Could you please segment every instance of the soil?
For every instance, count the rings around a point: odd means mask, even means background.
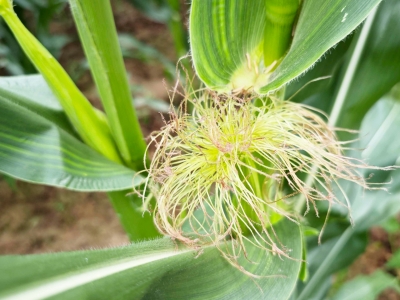
[[[0,209],[1,213],[0,224],[0,254],[22,254],[78,250],[92,248],[99,248],[122,245],[129,242],[107,197],[104,193],[82,193],[21,182],[17,182],[16,190],[11,189],[5,181],[0,181]]]

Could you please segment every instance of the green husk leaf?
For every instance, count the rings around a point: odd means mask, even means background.
[[[366,0],[361,6],[357,0],[331,0],[323,1],[315,0],[303,1],[298,21],[294,29],[294,33],[289,50],[277,66],[264,66],[263,57],[268,48],[264,46],[265,40],[264,29],[266,25],[266,5],[264,0],[254,0],[251,5],[242,0],[229,1],[225,0],[193,0],[190,19],[191,46],[194,64],[199,77],[209,88],[224,92],[229,92],[233,90],[254,89],[262,95],[278,89],[306,71],[328,50],[352,32],[367,16],[374,7],[379,4],[380,0]]]

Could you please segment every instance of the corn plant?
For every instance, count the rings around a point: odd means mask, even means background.
[[[365,248],[368,228],[386,221],[400,210],[400,187],[398,127],[400,123],[400,37],[392,33],[400,28],[400,3],[395,0],[378,1],[334,0],[253,0],[192,0],[189,29],[191,57],[196,74],[204,84],[199,90],[191,86],[190,80],[182,82],[183,89],[172,88],[173,92],[182,93],[184,100],[178,108],[171,107],[170,117],[159,131],[152,134],[146,144],[133,108],[109,1],[70,0],[70,6],[105,112],[93,108],[59,64],[23,25],[14,12],[11,0],[0,0],[0,13],[40,75],[0,78],[0,171],[21,180],[80,191],[106,191],[132,243],[122,248],[21,256],[11,255],[0,257],[0,297],[7,299],[83,298],[114,299],[315,299],[333,298],[365,299],[364,289],[356,290],[361,285],[374,290],[368,296],[375,295],[388,286],[399,288],[391,276],[382,272],[368,278],[347,283],[334,296],[330,291],[332,274],[348,266]],[[155,144],[154,157],[148,157],[145,150]]]
[[[61,48],[70,40],[67,36],[59,34],[50,34],[49,29],[50,22],[55,14],[58,14],[65,6],[67,1],[63,0],[49,0],[43,1],[39,0],[35,1],[19,0],[14,1],[15,6],[15,11],[24,23],[28,23],[26,20],[26,13],[30,12],[33,17],[36,30],[36,36],[56,58],[59,56]],[[35,69],[20,47],[13,37],[12,34],[3,23],[0,23],[0,41],[3,45],[0,45],[0,66],[6,69],[11,75],[18,75],[35,73]]]

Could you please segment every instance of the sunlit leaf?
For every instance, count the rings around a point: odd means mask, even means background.
[[[132,105],[129,85],[118,39],[110,1],[95,2],[90,0],[70,0],[71,9],[86,56],[88,60],[93,78],[102,103],[107,116],[107,121],[114,139],[120,155],[126,165],[136,170],[141,170],[143,167],[143,157],[145,153],[146,146],[139,123],[137,119],[136,112]]]
[[[168,239],[155,240],[115,249],[73,252],[67,253],[21,256],[5,256],[0,258],[0,296],[9,299],[23,298],[32,300],[50,297],[52,299],[75,299],[84,298],[107,299],[174,299],[246,299],[250,294],[252,299],[287,299],[292,292],[300,268],[301,252],[301,235],[297,225],[289,221],[285,221],[278,224],[275,229],[282,242],[290,251],[291,260],[249,246],[248,260],[241,256],[239,263],[249,271],[266,277],[255,279],[244,274],[225,260],[216,248],[209,247],[200,252],[178,247]],[[249,260],[263,262],[255,264]]]

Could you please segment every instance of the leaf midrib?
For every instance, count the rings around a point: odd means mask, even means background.
[[[92,282],[130,269],[161,260],[191,252],[192,250],[185,250],[177,251],[169,250],[164,252],[141,256],[133,258],[118,260],[111,263],[98,265],[83,272],[82,271],[78,271],[61,276],[56,276],[41,282],[40,281],[36,287],[35,284],[26,285],[19,289],[11,292],[8,292],[2,300],[26,300],[24,299],[37,300],[54,296]]]

